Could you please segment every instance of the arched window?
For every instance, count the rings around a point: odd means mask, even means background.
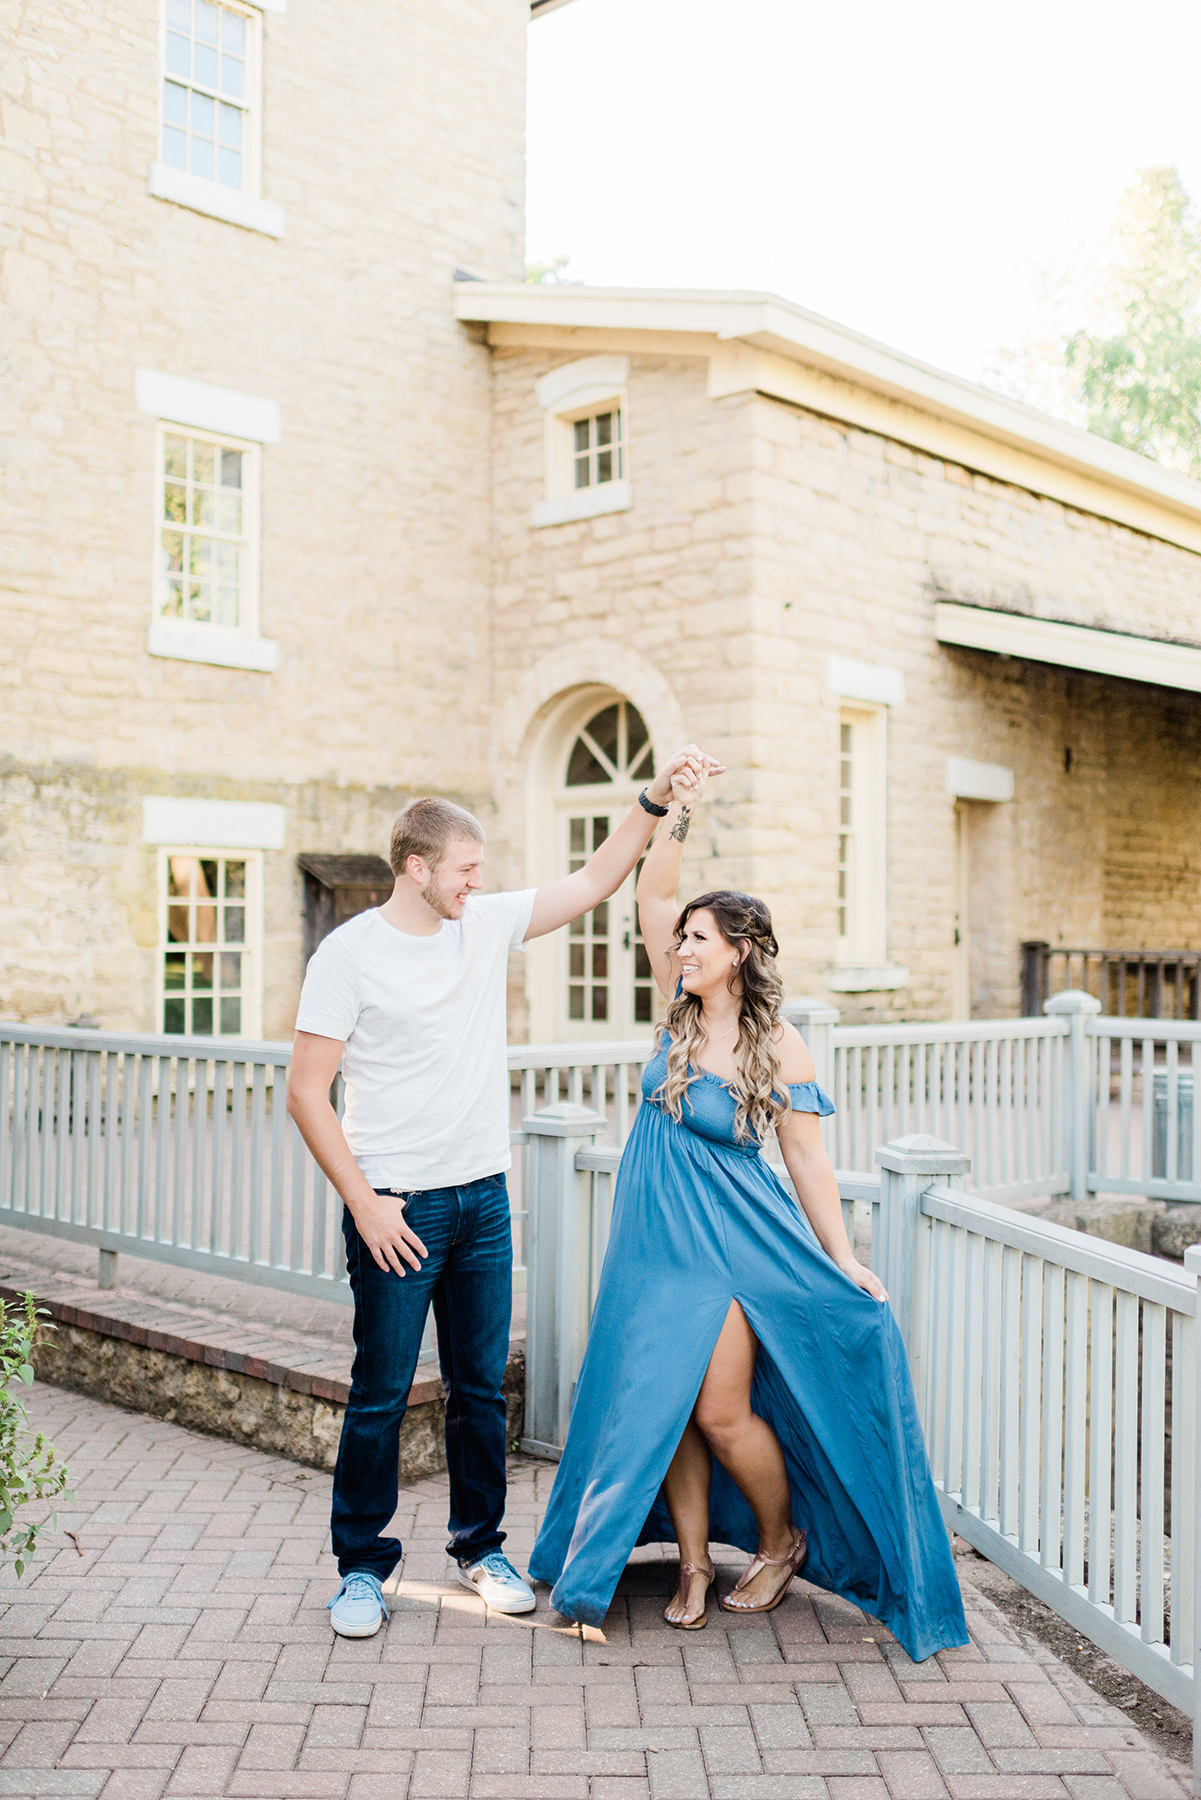
[[[559,1031],[568,1039],[589,1036],[618,1038],[638,1034],[653,1018],[653,985],[649,961],[639,933],[634,895],[637,870],[613,897],[571,924],[562,947],[558,994]],[[635,801],[640,787],[654,776],[654,759],[648,729],[639,711],[626,699],[614,698],[598,706],[578,729],[566,754],[557,806],[560,841],[560,866],[565,873],[577,871],[608,836]]]

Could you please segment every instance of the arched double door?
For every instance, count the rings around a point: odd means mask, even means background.
[[[643,1035],[654,1016],[654,994],[650,963],[639,933],[635,897],[636,870],[615,894],[556,936],[555,1035],[566,1040],[620,1038]],[[637,708],[625,698],[599,698],[565,735],[558,762],[555,803],[556,874],[577,871],[612,832],[654,774],[653,750],[647,726]]]

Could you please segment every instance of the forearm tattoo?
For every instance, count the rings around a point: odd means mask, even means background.
[[[669,835],[671,840],[683,843],[688,835],[691,821],[692,811],[691,807],[686,804],[681,807],[680,814]]]

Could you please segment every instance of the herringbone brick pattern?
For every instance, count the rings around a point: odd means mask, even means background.
[[[444,1482],[431,1480],[403,1493],[398,1525],[409,1547],[389,1625],[371,1641],[335,1641],[323,1610],[335,1583],[327,1544],[328,1476],[42,1385],[33,1394],[33,1416],[71,1460],[77,1499],[70,1540],[24,1584],[5,1577],[0,1699],[0,1796],[102,1796],[104,1800],[292,1800],[329,1795],[339,1800],[1007,1800],[1184,1800],[1184,1772],[1158,1757],[1127,1721],[1045,1651],[1029,1649],[986,1597],[968,1591],[973,1644],[917,1667],[859,1611],[804,1585],[767,1619],[735,1619],[716,1611],[703,1633],[675,1634],[660,1621],[671,1570],[654,1551],[629,1572],[603,1633],[576,1631],[545,1609],[521,1620],[486,1616],[478,1599],[447,1580]],[[553,1471],[522,1460],[512,1467],[509,1548],[521,1564]]]

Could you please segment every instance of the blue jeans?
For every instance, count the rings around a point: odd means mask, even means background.
[[[349,1209],[342,1215],[349,1277],[354,1297],[355,1360],[333,1483],[332,1538],[340,1575],[363,1569],[385,1580],[401,1558],[400,1540],[382,1536],[397,1506],[399,1438],[429,1306],[433,1304],[446,1409],[445,1432],[450,1489],[449,1552],[464,1566],[500,1547],[506,1492],[506,1406],[502,1388],[508,1353],[512,1295],[512,1239],[506,1177],[501,1173],[463,1185],[407,1194],[404,1218],[428,1250],[419,1270],[401,1276],[379,1268],[358,1234]]]

